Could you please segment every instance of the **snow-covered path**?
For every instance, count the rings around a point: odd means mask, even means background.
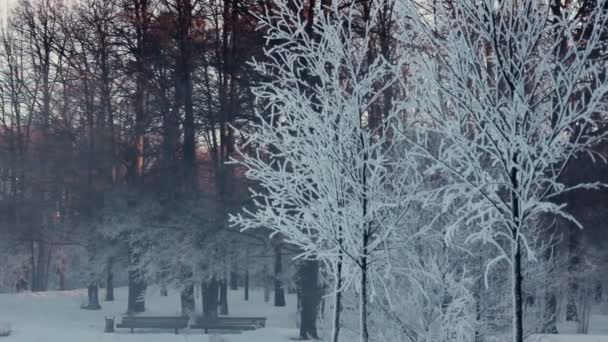
[[[235,315],[268,316],[267,328],[241,334],[217,336],[203,334],[201,330],[190,331],[186,329],[175,335],[172,331],[152,330],[138,330],[132,335],[128,329],[117,329],[115,333],[103,333],[105,316],[114,316],[118,322],[122,313],[126,310],[127,288],[118,288],[115,292],[116,300],[112,302],[101,301],[102,309],[98,311],[81,310],[80,305],[86,295],[86,290],[54,291],[39,293],[0,294],[0,322],[7,322],[11,325],[12,333],[10,337],[0,338],[4,342],[157,342],[175,342],[190,341],[205,342],[209,341],[236,342],[286,342],[297,335],[295,316],[296,305],[294,296],[288,296],[286,308],[276,308],[270,303],[264,303],[262,293],[253,290],[249,302],[242,301],[243,291],[231,291],[229,297],[230,314]],[[180,313],[179,293],[170,290],[168,297],[160,297],[157,289],[152,288],[147,291],[146,303],[148,315],[175,315]],[[200,295],[197,299],[197,307],[200,311]],[[103,298],[104,290],[102,289],[99,296]]]

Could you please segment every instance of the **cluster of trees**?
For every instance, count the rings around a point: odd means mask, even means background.
[[[226,230],[227,212],[241,206],[245,186],[231,166],[225,164],[234,151],[235,138],[230,126],[246,122],[254,103],[248,87],[257,77],[246,63],[250,57],[262,53],[262,34],[255,31],[255,14],[261,11],[259,3],[243,1],[155,0],[89,0],[85,1],[25,0],[15,4],[2,25],[0,55],[0,174],[1,241],[12,262],[2,268],[3,288],[14,288],[15,282],[26,283],[33,291],[44,291],[53,283],[62,289],[88,283],[113,283],[113,267],[119,264],[129,265],[130,300],[129,311],[144,310],[140,294],[154,277],[169,283],[179,278],[180,286],[191,287],[195,277],[223,282],[225,269],[213,269],[208,265],[220,265],[216,260],[232,259],[227,265],[238,265],[246,257],[236,253],[243,244],[252,245],[252,255],[260,254],[262,242],[258,236],[237,235]],[[225,253],[213,252],[208,245]],[[213,241],[226,243],[226,249]],[[78,263],[84,257],[90,261]]]
[[[264,107],[256,108],[258,122],[237,131],[246,138],[238,163],[248,170],[246,176],[261,186],[252,192],[254,208],[232,217],[232,223],[247,229],[270,229],[303,251],[298,256],[304,263],[323,263],[323,269],[334,284],[332,341],[339,341],[343,301],[358,297],[358,306],[345,311],[357,313],[360,342],[392,330],[373,316],[387,314],[389,322],[397,327],[390,338],[409,341],[471,341],[501,339],[511,327],[514,342],[523,342],[526,333],[555,332],[559,312],[555,288],[546,289],[539,300],[537,285],[558,279],[553,266],[559,260],[555,252],[565,251],[556,236],[568,235],[568,270],[571,279],[585,268],[580,263],[581,252],[576,250],[577,233],[554,229],[556,226],[583,228],[577,197],[605,189],[600,175],[606,169],[592,163],[604,159],[608,94],[605,66],[608,8],[603,0],[563,4],[543,1],[471,1],[421,2],[416,1],[373,1],[367,9],[346,1],[321,2],[276,1],[274,11],[262,18],[270,48],[266,52],[267,59],[253,63],[260,74],[271,75],[252,90]],[[566,319],[579,321],[579,333],[587,330],[591,293],[602,287],[589,268],[583,278],[571,280]],[[590,178],[576,172],[582,164],[595,170]],[[301,327],[301,337],[318,337],[316,330]],[[592,268],[606,264],[605,254],[585,267]],[[385,310],[369,308],[370,300],[386,304]],[[389,56],[381,53],[383,43],[389,43]],[[488,298],[483,289],[490,289],[495,298]],[[594,207],[595,215],[602,216],[604,210]],[[245,148],[256,147],[257,153],[251,154]],[[404,306],[395,308],[395,296]],[[383,30],[387,23],[399,28]]]
[[[605,73],[608,9],[605,0],[555,1],[264,0],[80,0],[21,0],[9,14],[0,36],[0,252],[11,256],[11,262],[0,266],[0,289],[28,283],[32,291],[46,291],[56,271],[58,288],[87,284],[91,292],[88,309],[98,308],[97,287],[106,286],[106,300],[112,300],[112,285],[123,277],[129,286],[128,312],[145,311],[145,288],[152,283],[180,290],[183,313],[195,311],[194,287],[201,283],[204,314],[227,313],[227,289],[245,285],[245,300],[249,297],[249,277],[261,279],[267,300],[273,286],[275,305],[285,306],[285,288],[298,288],[301,339],[318,338],[317,318],[325,309],[333,311],[331,340],[352,340],[356,330],[361,340],[432,341],[494,341],[511,333],[515,342],[534,332],[555,332],[558,319],[577,320],[580,332],[587,332],[591,302],[605,300],[606,281],[597,270],[608,262],[601,251],[605,172],[605,146],[608,81]],[[288,280],[286,262],[293,257],[298,269]],[[128,274],[115,273],[116,265],[127,265]],[[87,262],[77,265],[74,255],[86,256]],[[321,305],[331,295],[333,304]]]

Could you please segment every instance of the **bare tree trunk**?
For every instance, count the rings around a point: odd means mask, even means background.
[[[114,301],[114,283],[113,266],[114,260],[111,256],[108,260],[106,274],[106,292],[105,301]]]
[[[88,304],[85,308],[89,310],[97,310],[101,309],[101,307],[99,303],[99,286],[97,280],[94,280],[89,284],[88,289]]]
[[[270,301],[271,283],[270,279],[270,275],[268,271],[268,267],[264,264],[263,271],[263,280],[264,302],[267,303]]]
[[[368,302],[368,295],[367,290],[368,282],[367,278],[368,274],[368,264],[367,257],[361,257],[361,263],[360,267],[361,271],[360,285],[361,289],[360,298],[360,342],[369,342],[369,334],[367,322],[368,312],[367,306]]]
[[[238,275],[236,262],[233,262],[231,267],[230,278],[230,289],[233,290],[238,290]]]
[[[226,279],[222,279],[220,282],[219,294],[219,298],[220,314],[223,315],[227,315],[229,314],[228,301],[228,283]]]
[[[217,279],[213,276],[210,281],[203,282],[202,290],[203,306],[203,316],[209,319],[213,320],[217,318],[218,314],[219,294],[218,292],[219,288]]]
[[[136,268],[138,261],[138,256],[131,252],[130,253],[130,266],[128,282],[128,302],[127,313],[131,314],[136,313],[145,312],[145,299],[146,283],[144,278],[140,270]]]
[[[59,291],[63,291],[67,290],[66,267],[66,263],[64,258],[60,258],[59,263],[57,267],[57,272],[59,279]]]
[[[521,265],[521,247],[518,239],[513,246],[512,267],[512,271],[513,311],[513,342],[523,342],[523,309],[522,286],[522,281],[523,279]],[[515,237],[518,232],[514,232]]]
[[[577,334],[588,334],[589,330],[589,323],[591,310],[592,294],[591,288],[589,286],[585,286],[581,293],[581,297],[579,303],[580,303],[578,313],[579,311],[579,321],[577,327]]]
[[[247,301],[249,300],[249,270],[248,267],[245,271],[244,286],[244,300]]]
[[[283,307],[286,305],[285,298],[282,276],[282,252],[280,244],[277,244],[275,247],[274,284],[274,306],[279,307]]]
[[[320,301],[320,295],[318,285],[318,281],[319,265],[317,260],[304,260],[300,266],[299,271],[300,294],[301,300],[301,304],[300,335],[300,339],[318,339],[318,336],[316,324],[318,311],[318,305]]]
[[[544,302],[543,319],[541,333],[548,334],[557,334],[557,299],[554,288],[553,286],[549,286],[545,289]],[[556,278],[554,262],[552,259],[552,248],[548,248],[545,252],[545,260],[550,267],[547,271],[549,283],[553,283]]]
[[[579,238],[575,227],[569,227],[568,248],[568,289],[567,294],[566,317],[567,321],[579,321],[576,299],[579,295],[579,281],[577,275],[580,262],[578,252],[579,254]]]
[[[334,307],[334,312],[332,332],[332,342],[339,342],[339,337],[341,324],[340,319],[342,307],[341,308],[342,274],[343,252],[340,250],[338,256],[336,278],[334,292],[335,290]]]
[[[180,296],[181,302],[181,311],[183,316],[188,316],[195,312],[194,284],[187,284],[181,292]]]

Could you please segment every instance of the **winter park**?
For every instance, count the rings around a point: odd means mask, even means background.
[[[0,342],[285,342],[299,340],[344,342],[608,342],[608,218],[608,0],[5,0],[0,6]]]

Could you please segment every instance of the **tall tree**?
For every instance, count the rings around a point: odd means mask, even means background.
[[[459,218],[448,230],[448,236],[461,226],[475,223],[480,229],[470,235],[469,241],[491,242],[497,249],[498,255],[489,262],[488,268],[503,260],[509,262],[512,285],[513,342],[522,342],[524,337],[523,320],[522,264],[525,257],[534,258],[534,247],[529,237],[541,214],[560,216],[580,226],[577,220],[565,210],[563,202],[554,200],[565,193],[582,188],[596,188],[600,185],[594,182],[565,185],[560,177],[568,164],[581,153],[596,153],[591,147],[605,135],[592,133],[598,125],[597,114],[605,111],[608,85],[602,76],[604,66],[590,60],[605,34],[607,18],[601,1],[593,5],[588,21],[583,23],[563,17],[551,16],[551,8],[541,1],[504,1],[497,4],[487,1],[479,5],[464,1],[453,1],[448,8],[437,6],[432,22],[425,17],[426,10],[410,2],[406,3],[406,12],[414,17],[414,30],[423,34],[427,49],[416,58],[415,69],[422,73],[424,81],[416,84],[409,103],[431,126],[419,128],[426,132],[421,140],[411,139],[412,143],[420,148],[420,155],[436,164],[435,171],[453,176],[451,184],[440,187],[430,194],[434,200],[463,203],[456,211]],[[561,57],[545,52],[554,50],[563,45],[568,51]],[[431,141],[437,136],[444,137],[439,147]],[[557,30],[567,41],[553,39]]]

